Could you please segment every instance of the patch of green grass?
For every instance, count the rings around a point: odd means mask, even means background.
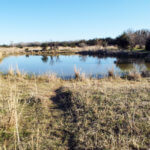
[[[132,50],[137,51],[144,51],[146,49],[139,48],[135,48]]]

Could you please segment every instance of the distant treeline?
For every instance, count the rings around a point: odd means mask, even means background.
[[[92,46],[99,45],[101,46],[114,45],[116,44],[114,39],[110,38],[97,38],[93,39],[87,40],[69,41],[65,41],[59,42],[55,41],[51,42],[45,42],[39,43],[41,42],[24,43],[12,44],[6,45],[2,45],[0,46],[7,47],[15,46],[18,47],[26,47],[24,46],[31,47],[37,47],[41,46],[40,47],[48,46],[52,47],[51,46],[53,47],[56,46],[60,47],[58,46],[67,47],[77,47]]]
[[[56,49],[61,46],[64,47],[78,47],[95,46],[100,46],[104,47],[111,46],[116,46],[121,49],[129,49],[133,50],[135,48],[143,49],[145,48],[148,50],[150,50],[150,30],[146,30],[145,29],[141,30],[136,30],[138,31],[129,30],[125,32],[119,36],[115,38],[109,38],[111,37],[105,38],[98,38],[87,40],[70,41],[56,42],[44,42],[42,43],[38,42],[26,43],[22,43],[6,45],[2,45],[0,46],[6,47],[15,46],[21,48],[26,47],[24,46],[31,47],[35,47],[39,46],[45,49],[47,48],[45,47],[51,47],[51,49]]]

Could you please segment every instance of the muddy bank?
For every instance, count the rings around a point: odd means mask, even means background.
[[[122,58],[126,58],[124,59],[129,58],[140,59],[144,59],[146,63],[147,62],[150,62],[150,52],[139,52],[123,51],[115,51],[103,50],[100,50],[96,51],[87,51],[77,52],[77,54],[84,55],[94,56],[101,57],[111,57]]]

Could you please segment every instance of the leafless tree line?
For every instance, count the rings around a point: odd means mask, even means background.
[[[131,30],[128,30],[126,33],[129,38],[130,46],[131,50],[132,49],[137,46],[139,46],[139,48],[144,48],[144,47],[146,44],[147,39],[150,38],[150,30],[144,29],[135,31]]]

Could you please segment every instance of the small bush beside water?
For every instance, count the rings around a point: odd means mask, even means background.
[[[130,43],[128,35],[125,33],[122,34],[122,35],[117,38],[117,43],[120,48],[127,49],[129,48],[129,45]]]

